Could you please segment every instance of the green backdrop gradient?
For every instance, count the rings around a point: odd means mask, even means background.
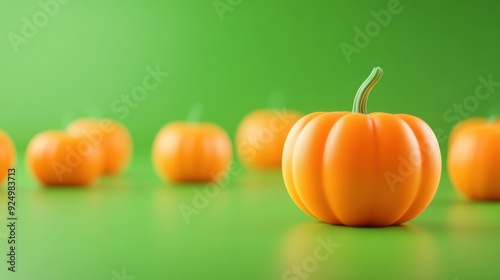
[[[279,172],[263,173],[246,171],[232,178],[224,191],[187,226],[178,209],[179,203],[191,203],[197,187],[180,188],[160,181],[154,173],[149,158],[152,142],[157,131],[167,122],[187,119],[190,109],[197,103],[203,104],[202,120],[221,124],[233,137],[240,119],[252,110],[268,106],[270,96],[277,93],[284,96],[286,107],[303,112],[351,110],[356,90],[376,65],[384,68],[384,76],[371,93],[368,103],[369,112],[407,113],[420,117],[436,131],[445,158],[447,134],[455,123],[466,116],[487,116],[500,112],[500,42],[498,37],[500,1],[436,1],[402,0],[396,4],[391,0],[363,1],[258,1],[220,1],[231,8],[220,17],[212,1],[122,1],[70,0],[50,16],[47,23],[19,45],[11,45],[12,34],[22,35],[25,16],[30,22],[42,9],[37,1],[1,0],[0,8],[0,127],[14,139],[18,151],[19,273],[7,273],[5,261],[5,206],[7,201],[5,187],[0,190],[0,279],[113,279],[112,271],[124,269],[138,279],[280,279],[291,267],[314,254],[317,239],[329,236],[341,245],[307,279],[454,279],[494,279],[500,275],[498,233],[500,229],[498,204],[471,203],[456,194],[448,180],[445,165],[438,195],[426,212],[403,228],[359,229],[330,226],[316,222],[301,212],[288,197]],[[25,168],[24,151],[31,137],[42,130],[62,128],[73,119],[84,116],[117,118],[130,129],[134,139],[134,160],[126,174],[120,178],[101,180],[89,190],[47,190],[38,186]],[[169,74],[139,102],[124,115],[124,99],[156,67]],[[372,23],[389,5],[398,5],[398,11],[376,29]],[[357,47],[347,59],[341,48],[342,42]],[[370,35],[362,40],[358,32],[368,25]],[[481,95],[489,94],[482,101],[476,97],[476,90],[481,84]],[[493,85],[485,86],[484,79],[493,81]]]

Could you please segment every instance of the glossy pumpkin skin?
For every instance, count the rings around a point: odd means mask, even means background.
[[[239,125],[236,136],[236,144],[238,156],[241,163],[249,167],[264,168],[280,168],[282,163],[282,154],[285,141],[288,134],[293,126],[303,115],[298,112],[290,110],[258,110],[251,113],[244,118]]]
[[[413,116],[401,114],[394,115],[382,113],[374,113],[367,115],[357,113],[341,112],[323,113],[319,112],[305,116],[293,127],[286,141],[283,156],[283,175],[287,189],[293,200],[302,210],[310,215],[330,224],[354,226],[385,226],[401,224],[413,219],[427,207],[436,193],[441,173],[441,158],[438,142],[430,127],[423,121]]]
[[[459,192],[472,199],[479,200],[500,200],[500,121],[489,121],[485,119],[473,118],[464,121],[456,125],[450,136],[447,164],[448,172],[452,183]]]
[[[16,153],[15,152],[15,147],[11,139],[8,134],[0,130],[0,184],[2,184],[6,178],[8,174],[8,169],[13,167],[15,160]]]
[[[91,184],[100,176],[102,168],[102,158],[99,150],[92,145],[87,138],[80,136],[70,135],[62,131],[48,131],[37,134],[30,142],[26,152],[26,161],[31,172],[39,182],[47,186],[87,186]]]
[[[219,126],[209,123],[195,123],[175,122],[166,125],[160,130],[155,139],[152,152],[153,163],[158,174],[162,177],[173,182],[208,182],[215,181],[222,177],[232,160],[232,147],[231,142],[226,132]]]
[[[83,118],[72,122],[67,128],[67,132],[72,135],[83,136],[89,140],[95,146],[102,150],[103,161],[102,168],[102,173],[106,175],[115,175],[124,171],[128,165],[132,155],[133,145],[131,136],[126,127],[116,121],[107,119],[91,119]]]

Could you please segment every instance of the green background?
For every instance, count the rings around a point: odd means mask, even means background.
[[[374,20],[373,11],[386,10],[390,1],[243,1],[219,17],[212,1],[71,1],[63,6],[16,52],[9,39],[12,33],[21,35],[25,16],[30,22],[41,9],[37,1],[1,0],[0,5],[0,128],[12,135],[18,151],[19,273],[7,273],[4,260],[0,266],[0,279],[113,279],[112,271],[124,269],[138,279],[279,279],[294,264],[300,263],[314,252],[317,237],[331,236],[341,246],[310,275],[310,279],[382,279],[475,279],[495,279],[500,273],[497,263],[500,253],[498,240],[500,207],[495,204],[470,203],[456,194],[449,183],[445,170],[438,194],[428,210],[407,226],[382,229],[358,229],[330,226],[316,222],[299,211],[287,195],[279,172],[243,172],[233,177],[223,192],[187,226],[178,210],[179,203],[190,203],[197,187],[178,187],[160,181],[153,172],[149,157],[152,141],[157,131],[169,121],[186,119],[195,103],[203,106],[202,120],[218,123],[233,136],[241,118],[252,110],[268,106],[271,95],[281,96],[286,107],[304,112],[350,110],[356,90],[374,66],[381,66],[386,73],[369,98],[368,110],[416,115],[426,121],[437,133],[445,157],[447,132],[460,118],[453,106],[470,102],[463,116],[488,116],[500,111],[499,87],[486,99],[474,104],[474,95],[480,76],[500,82],[500,41],[498,37],[500,1],[400,1],[401,10],[347,61],[340,47],[341,42],[355,45],[356,27],[363,29]],[[135,146],[134,160],[124,177],[102,179],[90,189],[47,190],[38,186],[25,168],[23,152],[32,136],[46,129],[61,129],[72,120],[82,116],[117,118],[131,130]],[[146,67],[157,67],[170,74],[122,120],[111,104],[141,83],[147,74]],[[6,191],[0,191],[0,218],[5,221]],[[5,255],[6,244],[3,225],[0,231],[0,252]]]

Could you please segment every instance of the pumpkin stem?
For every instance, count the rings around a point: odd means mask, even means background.
[[[492,114],[488,119],[489,124],[490,123],[494,123],[496,121],[497,117],[497,116],[496,114]]]
[[[382,76],[383,72],[382,68],[376,66],[368,77],[362,84],[358,90],[355,97],[353,105],[352,113],[358,113],[367,114],[367,102],[368,96],[371,90],[376,84]]]
[[[267,107],[270,109],[281,109],[286,107],[286,99],[284,93],[280,91],[274,91],[269,94],[268,93],[267,103]]]
[[[187,120],[190,124],[191,123],[195,124],[199,122],[202,114],[203,112],[203,104],[199,102],[197,103],[193,104],[189,112]]]

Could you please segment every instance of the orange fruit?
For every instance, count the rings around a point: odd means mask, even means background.
[[[298,112],[290,110],[257,110],[247,115],[240,123],[236,135],[236,144],[237,152],[240,162],[247,166],[261,168],[266,168],[273,167],[277,168],[281,167],[283,147],[287,136],[293,126],[303,115]]]
[[[88,139],[82,136],[71,135],[62,131],[47,131],[38,134],[31,140],[28,146],[26,154],[26,160],[29,168],[38,181],[47,186],[74,185],[89,185],[95,181],[101,173],[102,165],[102,160],[100,152]]]
[[[330,224],[354,226],[386,226],[404,223],[416,217],[427,207],[436,193],[441,174],[441,155],[437,140],[432,130],[425,122],[414,116],[402,114],[372,113],[367,115],[366,104],[369,92],[382,75],[382,69],[376,68],[360,88],[356,96],[352,112],[320,112],[307,115],[297,122],[287,137],[283,154],[283,175],[288,192],[298,207],[311,216]]]
[[[483,200],[500,200],[500,120],[490,120],[478,118],[471,118],[458,123],[454,128],[450,136],[447,164],[448,172],[452,183],[459,192],[472,199]]]
[[[175,122],[166,125],[159,131],[154,141],[152,152],[153,162],[158,174],[164,178],[176,182],[206,182],[215,181],[223,176],[232,159],[232,147],[230,139],[225,131],[220,127],[214,124],[208,123],[195,123]]]
[[[0,130],[0,184],[5,180],[8,174],[8,169],[13,167],[15,160],[16,153],[15,152],[15,147],[11,139],[8,134]]]
[[[127,167],[132,155],[132,139],[128,130],[123,125],[116,121],[108,119],[93,119],[84,118],[73,121],[67,128],[67,131],[70,135],[83,136],[102,151],[103,160],[102,169],[102,173],[108,175],[112,175],[120,173]]]

